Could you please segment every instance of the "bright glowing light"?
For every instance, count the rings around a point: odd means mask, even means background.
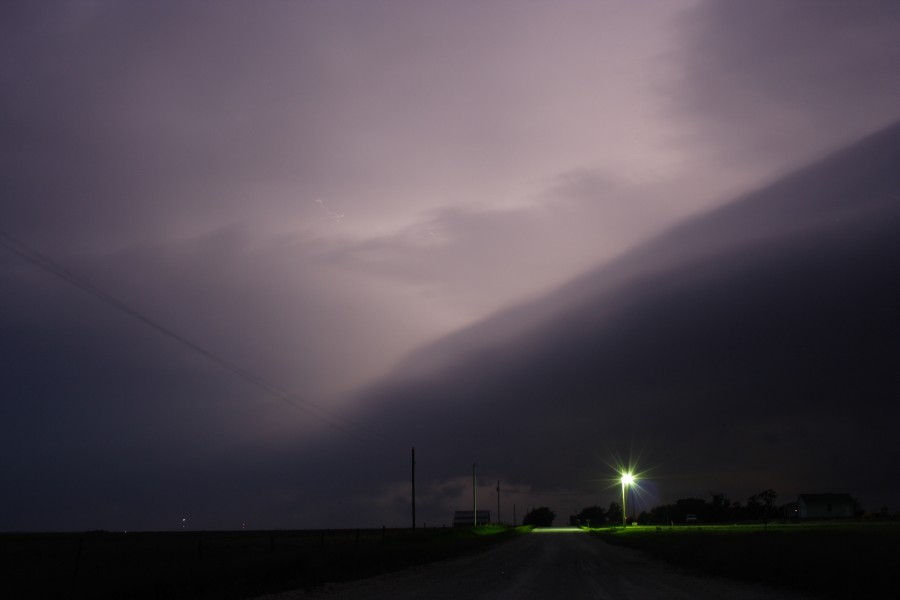
[[[633,449],[625,459],[610,450],[611,460],[605,461],[610,470],[610,477],[605,480],[609,484],[607,489],[614,488],[621,488],[621,492],[622,525],[626,526],[628,522],[628,507],[632,504],[632,521],[635,521],[635,510],[642,495],[642,485],[649,481],[649,470],[639,468],[639,456],[635,457],[635,453]],[[631,498],[627,498],[630,492]]]
[[[630,473],[626,472],[622,474],[621,480],[622,488],[622,517],[623,527],[627,526],[627,522],[626,491],[626,487],[632,484],[635,480],[634,476]]]

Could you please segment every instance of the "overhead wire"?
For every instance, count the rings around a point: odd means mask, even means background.
[[[515,494],[537,496],[547,496],[570,497],[582,496],[590,494],[592,492],[538,492],[526,490],[516,490],[502,489],[502,493],[509,494]]]
[[[355,436],[370,443],[375,442],[382,446],[386,440],[371,429],[285,389],[209,350],[145,315],[44,255],[30,247],[10,234],[0,229],[0,246],[6,249],[47,272],[52,274],[112,307],[145,324],[254,386],[342,432]]]

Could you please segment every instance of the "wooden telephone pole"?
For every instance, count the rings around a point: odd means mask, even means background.
[[[476,464],[473,463],[473,523],[477,527],[477,510],[476,473]]]

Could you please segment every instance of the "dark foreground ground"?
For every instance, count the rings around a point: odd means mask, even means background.
[[[675,528],[633,527],[586,532],[579,530],[545,532],[488,527],[471,530],[434,529],[412,533],[407,530],[134,533],[0,534],[0,598],[247,598],[288,591],[280,598],[330,598],[334,600],[424,598],[462,600],[468,598],[677,598],[760,599],[894,597],[900,586],[900,523],[804,525]]]
[[[504,544],[494,546],[482,553],[414,568],[365,580],[337,585],[311,592],[301,590],[267,597],[263,600],[545,600],[549,599],[582,600],[797,600],[805,596],[760,585],[717,578],[693,576],[638,551],[606,543],[601,539],[578,529],[536,531]]]
[[[266,593],[356,579],[478,551],[517,535],[516,529],[479,527],[477,531],[448,529],[408,530],[354,530],[239,532],[150,532],[122,533],[100,532],[64,534],[0,534],[0,598],[173,598],[201,598],[232,599],[252,597]]]
[[[824,522],[805,524],[788,523],[746,526],[642,527],[616,528],[591,532],[601,539],[610,543],[639,550],[696,574],[725,577],[751,582],[757,582],[827,598],[871,598],[900,597],[900,522]]]

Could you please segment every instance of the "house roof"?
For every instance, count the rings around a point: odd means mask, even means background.
[[[802,501],[806,504],[821,503],[849,503],[853,505],[854,501],[850,494],[842,493],[826,493],[822,494],[799,494],[798,502]]]

